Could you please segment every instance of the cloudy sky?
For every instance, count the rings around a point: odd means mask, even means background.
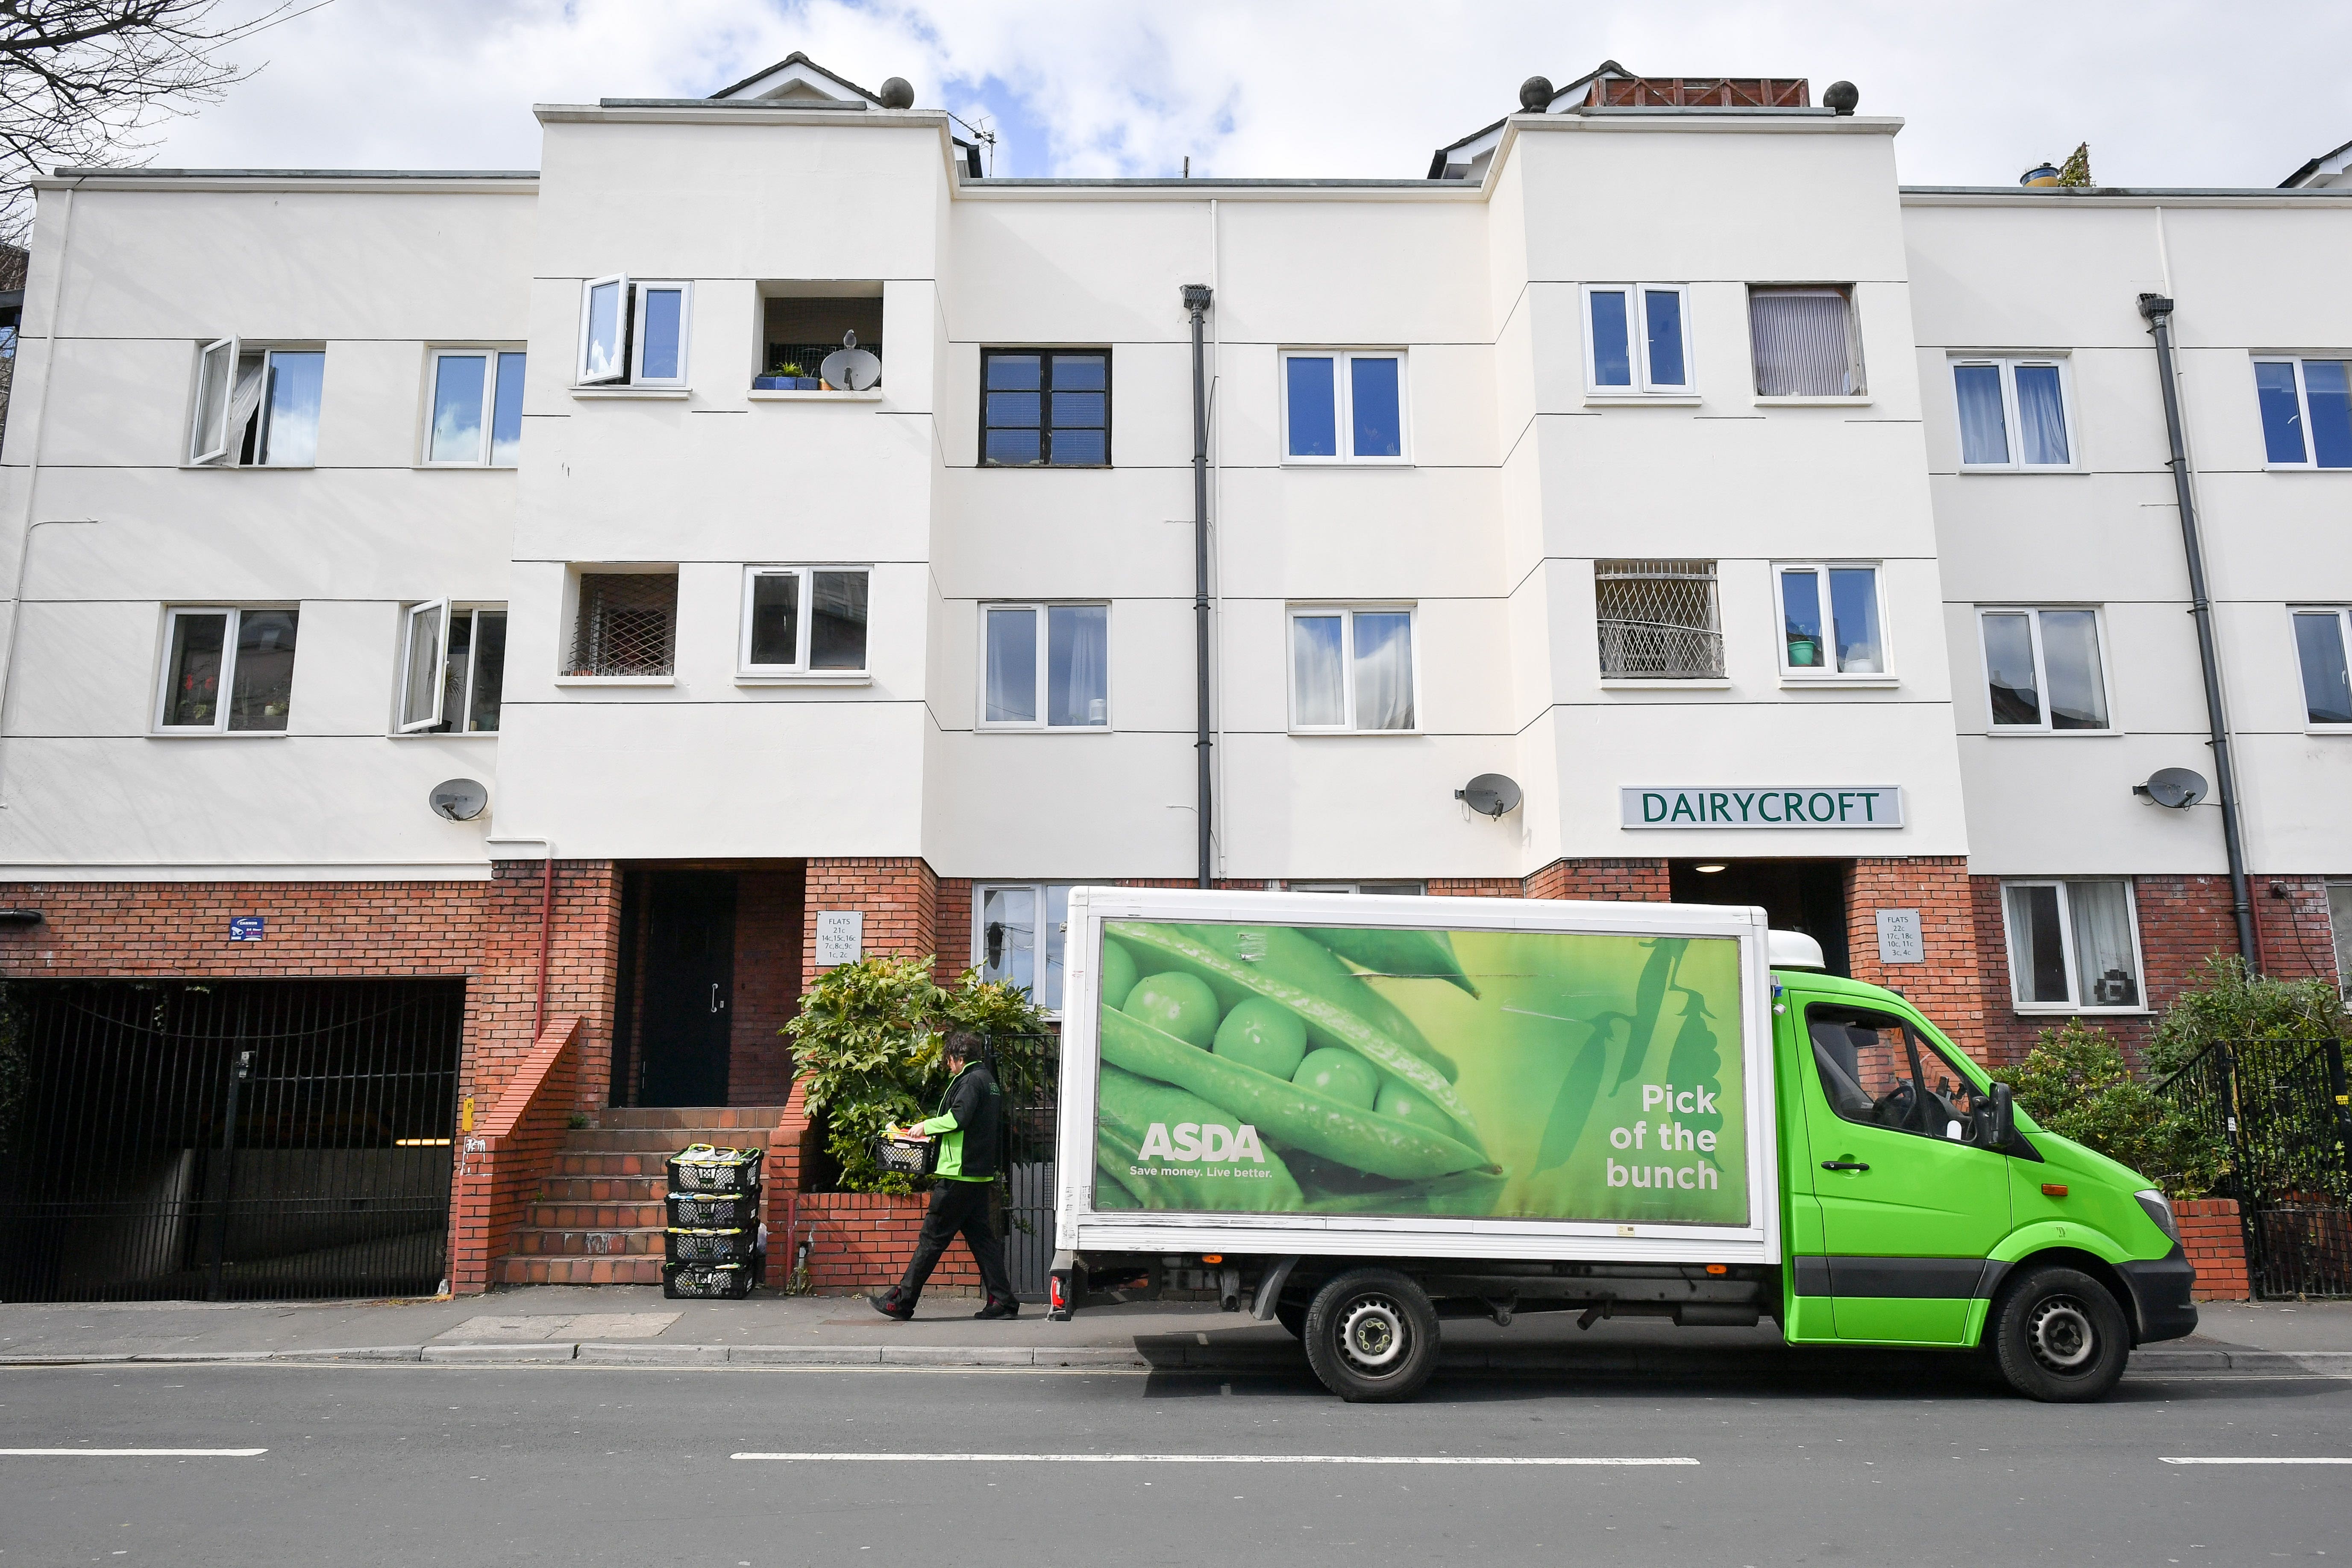
[[[797,48],[868,88],[895,74],[914,82],[920,107],[945,107],[999,132],[998,174],[1173,174],[1187,155],[1196,174],[1418,176],[1431,151],[1506,113],[1528,74],[1566,82],[1610,58],[1643,75],[1789,75],[1858,83],[1864,111],[1906,118],[1897,149],[1903,178],[1918,184],[2000,184],[2087,139],[2101,184],[2271,186],[2308,158],[2351,139],[2352,6],[2340,0],[1948,0],[1948,4],[1746,0],[332,0],[242,43],[231,58],[260,70],[196,118],[168,126],[148,160],[165,166],[533,168],[539,160],[533,101],[590,101],[601,96],[702,96]],[[267,0],[225,0],[232,14],[259,12]]]

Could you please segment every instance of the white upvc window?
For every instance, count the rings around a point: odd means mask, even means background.
[[[1583,290],[1588,388],[1596,395],[1689,394],[1694,388],[1687,287],[1680,284],[1587,284]]]
[[[526,356],[524,351],[487,348],[443,348],[431,351],[427,382],[429,400],[422,460],[425,466],[513,467],[519,459]]]
[[[1780,656],[1783,676],[1832,680],[1841,678],[1881,678],[1890,671],[1885,636],[1881,570],[1876,563],[1779,563],[1774,569],[1774,587],[1780,627]]]
[[[866,673],[870,567],[860,565],[753,565],[745,568],[739,665],[747,676],[853,677]]]
[[[1861,339],[1851,287],[1841,285],[1751,285],[1749,291],[1750,345],[1757,395],[1760,398],[1861,397],[1867,395]]]
[[[197,606],[169,607],[165,616],[163,659],[154,713],[154,731],[160,734],[276,733],[288,730],[299,618],[298,606]]]
[[[2074,468],[2075,444],[2071,426],[2071,366],[2065,355],[1956,356],[1950,360],[1960,439],[1960,464],[1966,471],[2009,471]]]
[[[1282,353],[1284,434],[1284,462],[1297,464],[1338,463],[1406,464],[1410,462],[1406,354],[1401,350],[1300,349]]]
[[[2063,1013],[2145,1010],[2143,967],[2132,884],[2125,879],[2019,880],[2002,883],[2002,903],[2014,1005],[2019,1012]]]
[[[1411,732],[1420,727],[1413,605],[1292,605],[1288,613],[1290,728],[1295,733]]]
[[[1420,881],[1375,881],[1333,882],[1294,881],[1286,884],[1286,890],[1297,892],[1316,892],[1355,895],[1423,896],[1426,892],[1426,883]]]
[[[1057,1015],[1063,1003],[1065,939],[1069,895],[1074,887],[1087,884],[982,882],[972,888],[972,963],[985,982],[1013,984],[1028,991],[1034,1005]]]
[[[454,605],[443,599],[410,605],[404,610],[396,733],[489,733],[499,729],[507,622],[505,605]]]
[[[2352,729],[2352,660],[2347,660],[2347,649],[2352,649],[2352,612],[2342,606],[2295,606],[2291,612],[2307,726],[2314,730]]]
[[[2339,990],[2352,996],[2352,881],[2336,880],[2327,883],[2327,889],[2331,930]]]
[[[2100,613],[2093,606],[2066,607],[1981,607],[1979,614],[1992,733],[2105,733],[2114,730],[2104,670],[2109,667]]]
[[[2352,468],[2352,361],[2338,354],[2321,357],[2256,355],[2253,360],[2258,408],[2263,430],[2266,468]]]
[[[303,348],[259,348],[229,336],[204,345],[199,351],[187,460],[191,466],[241,467],[310,467],[315,465],[323,383],[324,350]]]
[[[583,287],[577,384],[588,386],[625,384],[656,388],[682,388],[688,386],[692,284],[683,280],[646,280],[616,274],[587,280]]]
[[[982,681],[979,723],[982,729],[1108,730],[1108,605],[1053,603],[982,605]]]

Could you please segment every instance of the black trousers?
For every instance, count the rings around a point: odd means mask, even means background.
[[[913,1257],[899,1284],[888,1294],[899,1306],[913,1309],[929,1278],[953,1238],[961,1233],[973,1255],[990,1301],[1013,1300],[1014,1293],[1004,1261],[1003,1241],[991,1225],[990,1204],[993,1183],[941,1180],[935,1184]]]

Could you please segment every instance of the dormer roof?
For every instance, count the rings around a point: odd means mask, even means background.
[[[816,63],[797,50],[783,59],[709,96],[715,100],[770,100],[788,105],[797,102],[845,104],[860,108],[882,106],[879,96]]]

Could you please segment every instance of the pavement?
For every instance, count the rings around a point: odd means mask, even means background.
[[[1304,1366],[1303,1352],[1283,1329],[1204,1305],[1144,1304],[1085,1310],[1067,1323],[1050,1323],[1035,1307],[1011,1321],[973,1321],[971,1300],[932,1297],[907,1324],[881,1318],[861,1298],[758,1295],[741,1301],[665,1301],[656,1287],[536,1287],[471,1297],[394,1301],[0,1303],[0,1367],[121,1363],[410,1363],[483,1364],[908,1366],[1284,1372]],[[1769,1321],[1753,1329],[1681,1329],[1656,1319],[1610,1319],[1580,1331],[1571,1313],[1523,1314],[1507,1330],[1480,1320],[1447,1322],[1442,1365],[1453,1371],[1676,1373],[1790,1371],[1833,1363],[1850,1373],[1920,1359],[1917,1353],[1788,1347]],[[2352,1301],[2293,1303],[2204,1303],[2198,1335],[2135,1351],[2133,1373],[2352,1376]]]

